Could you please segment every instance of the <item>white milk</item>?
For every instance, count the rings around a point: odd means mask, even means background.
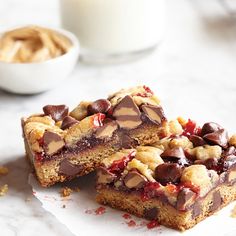
[[[103,54],[112,55],[127,54],[145,50],[156,46],[163,36],[165,17],[165,0],[61,0],[62,26],[75,33],[78,37],[83,49],[86,49],[95,54]]]

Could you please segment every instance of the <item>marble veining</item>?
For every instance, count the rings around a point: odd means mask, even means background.
[[[0,178],[0,184],[8,183],[9,191],[7,195],[0,198],[0,221],[1,235],[5,236],[54,235],[72,236],[67,228],[56,220],[53,216],[42,209],[38,200],[33,197],[31,188],[27,182],[29,168],[24,158],[23,142],[21,137],[20,118],[31,113],[41,111],[41,107],[46,104],[66,103],[73,108],[82,98],[90,100],[102,97],[120,88],[141,84],[147,84],[158,94],[161,99],[166,112],[169,117],[183,116],[187,118],[190,117],[202,123],[206,121],[214,121],[219,123],[230,131],[236,131],[235,113],[236,101],[236,20],[218,1],[190,0],[167,0],[168,22],[165,39],[155,52],[139,60],[125,64],[104,66],[88,65],[79,64],[69,78],[55,89],[45,93],[32,96],[17,96],[0,90],[0,164],[8,166],[10,171],[8,175]],[[49,24],[55,26],[59,26],[58,0],[37,0],[33,1],[21,0],[9,0],[0,3],[0,29],[13,25],[28,23]]]

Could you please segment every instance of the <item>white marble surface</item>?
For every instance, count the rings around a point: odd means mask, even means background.
[[[6,177],[0,177],[0,184],[7,183],[9,187],[9,193],[5,196],[0,198],[0,221],[1,235],[12,236],[47,235],[68,236],[72,235],[66,227],[61,224],[51,215],[42,209],[39,202],[32,195],[31,189],[27,182],[27,178],[29,169],[24,159],[24,152],[20,126],[20,117],[40,110],[43,105],[50,103],[66,103],[73,107],[82,99],[92,99],[102,97],[122,87],[126,87],[138,84],[147,84],[160,96],[168,116],[173,117],[180,115],[192,118],[200,122],[209,121],[216,121],[232,131],[236,131],[235,115],[236,115],[236,19],[231,15],[215,1],[195,0],[167,0],[168,18],[167,36],[158,49],[150,55],[138,61],[122,65],[104,66],[78,65],[74,72],[63,84],[59,84],[57,88],[49,92],[33,96],[19,96],[0,91],[0,163],[9,166],[10,172]],[[59,26],[58,4],[57,0],[9,0],[5,1],[0,0],[0,28],[17,24],[34,23],[55,26]]]

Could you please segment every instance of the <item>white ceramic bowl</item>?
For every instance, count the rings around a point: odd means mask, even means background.
[[[65,30],[59,29],[49,28],[60,33],[69,38],[72,42],[72,46],[67,53],[63,55],[43,62],[23,63],[12,63],[0,62],[0,88],[13,93],[24,94],[33,94],[42,92],[46,91],[55,87],[64,79],[70,74],[75,66],[78,59],[79,53],[79,42],[75,35]]]

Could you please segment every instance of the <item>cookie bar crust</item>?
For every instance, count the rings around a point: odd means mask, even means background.
[[[236,186],[235,184],[231,186],[223,185],[218,187],[210,192],[202,199],[197,201],[195,205],[190,209],[186,211],[179,211],[174,207],[164,200],[160,200],[156,198],[151,200],[143,201],[139,193],[132,193],[121,191],[116,190],[112,188],[99,189],[96,198],[97,202],[104,205],[108,205],[116,209],[123,210],[135,215],[139,217],[145,218],[149,220],[157,220],[161,224],[168,227],[182,231],[184,231],[193,227],[198,223],[206,218],[211,215],[218,211],[225,206],[236,199]],[[220,195],[220,202],[216,202],[215,198]]]
[[[236,199],[236,135],[229,137],[228,132],[221,126],[212,122],[206,123],[201,127],[191,120],[187,121],[179,117],[178,119],[163,126],[163,129],[172,129],[172,135],[162,138],[154,144],[147,146],[137,146],[137,148],[121,150],[102,161],[102,165],[97,170],[97,201],[102,204],[110,205],[111,207],[127,211],[136,215],[142,217],[152,220],[156,220],[163,225],[183,231],[192,227],[204,219],[220,209],[232,201]]]
[[[103,159],[109,156],[123,148],[131,148],[140,145],[145,145],[154,143],[168,131],[162,129],[163,125],[167,122],[159,100],[147,86],[138,86],[130,89],[124,89],[108,97],[108,99],[100,99],[93,102],[82,101],[76,108],[69,112],[68,106],[62,105],[48,105],[43,108],[44,113],[33,115],[27,118],[22,118],[22,125],[26,154],[32,166],[41,185],[45,187],[50,186],[58,182],[69,180],[75,177],[84,175],[92,171],[98,167]]]

